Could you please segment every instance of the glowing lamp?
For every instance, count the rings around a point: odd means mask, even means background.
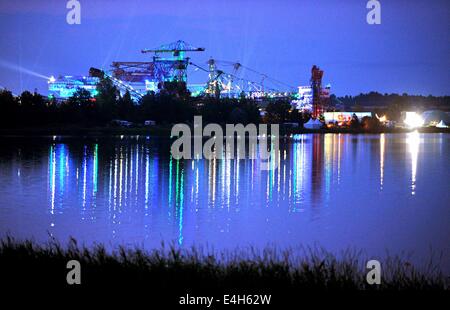
[[[404,122],[409,128],[415,128],[422,127],[424,123],[424,121],[422,117],[418,114],[415,112],[406,112],[406,116]]]

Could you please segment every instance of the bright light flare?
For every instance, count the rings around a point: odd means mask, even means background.
[[[387,122],[387,118],[386,115],[384,115],[380,117],[376,114],[376,116],[381,123],[383,123]]]
[[[0,67],[2,67],[19,72],[33,76],[49,80],[49,77],[39,73],[26,68],[0,59]]]
[[[48,82],[50,83],[54,83],[56,80],[54,76],[53,75],[49,77]]]
[[[415,128],[422,127],[424,123],[424,121],[423,119],[418,113],[414,112],[406,112],[406,116],[404,120],[404,124],[408,127],[411,128]]]

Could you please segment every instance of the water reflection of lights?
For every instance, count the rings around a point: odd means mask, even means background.
[[[170,154],[169,165],[169,173],[168,190],[168,203],[170,207],[172,200],[172,177],[173,163],[173,159],[171,155]]]
[[[290,175],[292,172],[292,190],[289,190],[289,198],[294,192],[294,211],[299,210],[299,204],[303,201],[304,197],[305,186],[305,168],[307,164],[306,159],[306,150],[305,143],[306,145],[306,140],[303,135],[295,135],[293,147],[293,160],[292,164],[293,166],[290,170]],[[291,177],[289,183],[289,187],[291,187]]]
[[[119,205],[121,208],[122,204],[122,184],[124,179],[123,178],[123,149],[124,148],[120,147],[119,154],[119,159],[120,157],[119,164]]]
[[[226,181],[226,192],[225,190],[226,196],[226,202],[225,202],[228,209],[229,209],[230,204],[231,188],[232,190],[231,182],[232,178],[231,175],[231,171],[232,163],[235,161],[230,161],[232,160],[228,158],[223,160],[225,162],[226,166],[226,177],[225,175]]]
[[[199,202],[207,201],[206,207],[219,207],[237,212],[254,203],[250,193],[257,192],[266,207],[288,207],[288,212],[300,212],[304,210],[308,199],[314,200],[331,192],[336,181],[336,172],[339,178],[342,135],[299,135],[290,143],[282,144],[280,149],[276,154],[274,146],[269,146],[271,154],[268,162],[273,169],[267,171],[261,170],[262,162],[258,160],[231,160],[227,158],[222,159],[182,161],[164,156],[162,170],[158,170],[158,158],[151,154],[147,145],[119,143],[109,149],[101,144],[83,145],[77,153],[74,146],[53,143],[48,153],[49,185],[48,205],[53,212],[62,212],[58,205],[70,198],[73,188],[77,190],[77,205],[81,207],[81,218],[92,220],[98,211],[94,210],[95,204],[103,203],[102,197],[106,196],[105,206],[108,213],[111,232],[121,234],[128,219],[124,217],[132,209],[136,212],[142,212],[143,218],[150,214],[154,220],[160,218],[157,214],[163,212],[176,229],[174,239],[181,243],[187,242],[183,236],[186,225],[193,221],[191,211],[203,212]],[[152,228],[149,221],[144,220],[145,232]],[[169,208],[152,208],[161,205]]]
[[[138,145],[136,145],[136,149],[135,150],[136,154],[135,161],[136,162],[135,169],[135,202],[137,202],[138,189],[139,173],[139,162],[140,162],[139,158],[139,154],[140,154],[144,153],[141,151],[143,150],[139,151]],[[140,136],[137,136],[137,140],[138,138]]]
[[[93,181],[94,191],[94,195],[97,193],[98,189],[98,144],[95,144],[94,150],[94,154],[93,161],[94,161],[93,166]]]
[[[55,181],[56,175],[55,171],[56,169],[56,165],[55,152],[54,145],[50,145],[49,156],[49,184],[51,196],[51,200],[50,211],[51,214],[54,214],[55,204]]]
[[[324,158],[325,180],[325,188],[326,198],[328,202],[329,200],[329,193],[330,195],[332,173],[333,163],[335,157],[334,155],[335,147],[334,147],[336,143],[335,140],[335,135],[330,133],[326,133],[324,137]]]
[[[337,138],[338,140],[337,145],[338,143],[337,157],[338,155],[337,162],[337,181],[338,185],[340,184],[340,180],[341,164],[341,149],[342,137],[341,133],[339,133]]]
[[[415,196],[416,190],[416,184],[417,166],[419,149],[420,141],[420,135],[417,131],[413,131],[415,132],[408,133],[407,142],[408,145],[411,158],[411,194]]]
[[[98,144],[91,146],[84,145],[79,165],[73,158],[66,144],[56,144],[52,143],[49,148],[48,157],[48,176],[49,208],[50,214],[55,214],[56,210],[63,212],[62,206],[67,197],[75,187],[79,189],[80,205],[84,212],[88,204],[95,208],[96,204],[96,197],[98,189]]]
[[[85,209],[86,205],[86,197],[87,171],[87,161],[86,146],[84,147],[83,160],[83,189],[82,198],[83,196],[82,204],[83,210]]]
[[[178,225],[179,231],[178,242],[180,246],[183,242],[183,226],[184,204],[184,170],[180,165],[180,160],[177,160],[176,169],[176,181],[175,185],[176,195],[176,214],[178,218]]]
[[[113,189],[114,187],[113,194],[113,208],[114,210],[116,209],[117,195],[117,191],[118,173],[118,154],[115,154],[114,165],[114,184]]]
[[[215,205],[216,185],[216,158],[214,157],[213,159],[209,160],[209,189],[210,187],[209,196],[210,194],[209,201],[211,202],[211,206],[214,207]]]
[[[384,166],[385,148],[385,134],[383,133],[381,134],[380,135],[380,187],[381,191],[383,189],[384,177]]]
[[[240,160],[236,160],[235,163],[235,177],[234,175],[235,183],[235,201],[237,205],[239,202],[239,176]]]
[[[148,149],[146,152],[145,169],[146,173],[145,178],[145,203],[144,205],[145,209],[148,209],[149,195],[149,158]]]

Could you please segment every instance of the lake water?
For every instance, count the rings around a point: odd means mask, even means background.
[[[279,169],[268,171],[261,170],[259,160],[175,160],[170,157],[170,140],[150,137],[84,138],[56,137],[28,138],[0,138],[0,235],[8,233],[19,238],[33,238],[38,241],[47,241],[50,235],[66,242],[70,235],[87,244],[100,242],[112,247],[119,245],[142,245],[147,248],[158,247],[162,240],[184,246],[208,244],[216,249],[228,249],[240,246],[262,247],[268,244],[284,247],[303,245],[319,245],[336,252],[349,247],[354,247],[376,257],[389,254],[411,253],[414,262],[422,262],[430,256],[431,250],[443,254],[442,264],[445,271],[450,272],[450,187],[450,134],[421,134],[415,132],[407,134],[354,135],[341,134],[299,135],[280,144]]]

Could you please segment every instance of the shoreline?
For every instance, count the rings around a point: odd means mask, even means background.
[[[158,137],[170,137],[171,130],[171,126],[158,126],[142,128],[102,127],[82,127],[74,126],[68,127],[50,126],[48,127],[9,128],[0,129],[0,137],[23,136],[31,137],[36,136],[77,136],[81,137],[90,136],[142,135]],[[420,133],[450,133],[450,128],[423,127],[418,129],[394,128],[388,128],[373,130],[346,128],[338,128],[314,129],[296,128],[280,129],[280,135],[285,136],[300,134],[379,134],[383,133],[392,134],[402,134],[416,131]]]

